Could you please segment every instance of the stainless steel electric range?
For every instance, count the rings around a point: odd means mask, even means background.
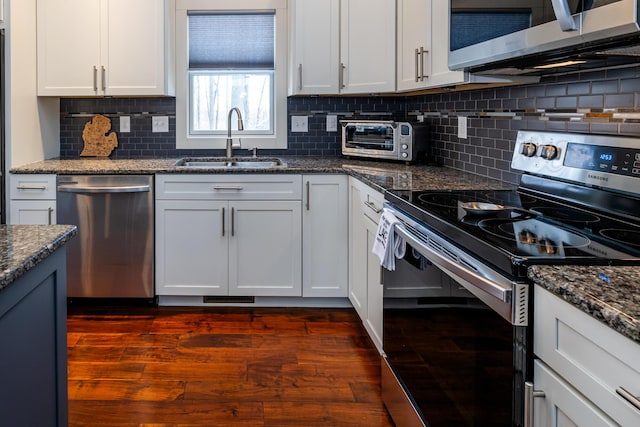
[[[522,426],[525,419],[525,384],[532,376],[532,334],[530,318],[533,306],[531,284],[526,277],[527,267],[534,264],[640,264],[640,139],[615,136],[520,131],[517,135],[511,166],[523,172],[518,188],[513,191],[391,191],[386,194],[385,209],[393,213],[402,223],[395,229],[409,245],[397,271],[384,271],[383,398],[397,425],[460,426]],[[423,276],[425,281],[444,276],[465,291],[435,296],[419,286],[400,296],[390,291],[388,284],[412,280]]]

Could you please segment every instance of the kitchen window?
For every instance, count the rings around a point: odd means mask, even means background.
[[[244,130],[236,136],[242,139],[243,148],[286,148],[286,97],[287,25],[285,0],[245,0],[240,5],[226,0],[177,0],[176,49],[176,118],[177,148],[197,149],[224,148],[227,136],[228,113],[231,108],[238,107],[243,115]],[[236,135],[236,120],[232,120],[232,131]]]

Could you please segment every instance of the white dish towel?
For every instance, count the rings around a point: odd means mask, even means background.
[[[401,223],[392,212],[383,209],[378,226],[376,235],[372,250],[372,252],[379,257],[381,266],[390,271],[395,271],[395,258],[401,258],[405,256],[406,247],[404,239],[395,232],[396,224]]]

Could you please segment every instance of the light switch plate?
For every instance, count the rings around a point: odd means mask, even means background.
[[[465,116],[458,116],[458,138],[462,139],[466,139],[467,137],[467,117]]]
[[[294,132],[308,132],[308,116],[291,116],[291,131]]]
[[[122,133],[127,133],[131,131],[130,128],[130,116],[120,116],[120,122],[119,131]]]
[[[326,118],[326,131],[329,132],[336,132],[337,130],[337,116],[335,115],[327,115]]]
[[[168,132],[169,130],[169,123],[168,116],[153,116],[152,119],[152,132],[156,133],[161,132]]]

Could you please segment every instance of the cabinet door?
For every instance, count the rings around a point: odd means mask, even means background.
[[[290,94],[339,94],[338,83],[339,55],[339,0],[294,0],[291,2],[292,8],[291,39],[293,56],[290,63]]]
[[[303,211],[303,297],[346,297],[348,284],[348,246],[345,238],[348,232],[348,216],[347,177],[343,175],[308,175],[303,178],[305,186],[305,197]]]
[[[90,96],[98,94],[98,77],[100,65],[100,0],[37,0],[37,17],[38,95],[67,96]]]
[[[395,1],[385,0],[341,0],[341,66],[345,66],[342,71],[342,93],[350,93],[394,92],[395,88],[395,70],[396,8]]]
[[[367,255],[367,317],[365,323],[365,328],[368,332],[378,351],[382,354],[383,331],[383,293],[382,278],[380,260],[372,251],[373,246],[377,233],[377,224],[370,219],[366,217],[367,245],[366,243]]]
[[[109,0],[102,3],[102,59],[100,73],[101,77],[101,92],[105,95],[162,95],[166,93],[165,82],[165,49],[168,45],[165,41],[165,14],[169,12],[165,7],[166,2],[162,0]]]
[[[46,225],[56,224],[56,200],[10,200],[10,224],[17,224]]]
[[[619,425],[614,422],[588,400],[556,374],[547,366],[538,359],[534,364],[534,382],[536,390],[544,392],[544,397],[537,397],[534,401],[534,427],[563,427],[578,426],[601,427],[608,426],[612,427]]]
[[[425,80],[427,87],[437,87],[470,82],[471,77],[465,71],[453,71],[449,69],[448,64],[449,38],[449,2],[437,1],[431,1],[431,13],[432,17],[431,22],[431,50],[429,54],[429,72],[428,76]],[[514,78],[507,77],[502,79],[500,78],[487,79],[487,82],[494,82],[507,81]],[[482,79],[477,80],[479,83]]]
[[[228,250],[229,222],[227,202],[215,201],[185,201],[157,200],[156,205],[156,295],[195,295],[199,296],[216,295],[228,295]]]
[[[236,201],[229,202],[230,214],[229,268],[230,272],[229,283],[229,295],[280,296],[302,296],[301,217],[301,201]]]
[[[348,256],[349,262],[349,275],[348,296],[350,301],[363,322],[367,319],[367,233],[365,219],[362,202],[362,188],[363,184],[351,177],[349,179],[349,252]]]
[[[397,91],[424,88],[428,83],[428,78],[430,74],[431,54],[431,24],[432,20],[431,13],[432,0],[397,0],[397,7],[398,14],[397,19]]]

